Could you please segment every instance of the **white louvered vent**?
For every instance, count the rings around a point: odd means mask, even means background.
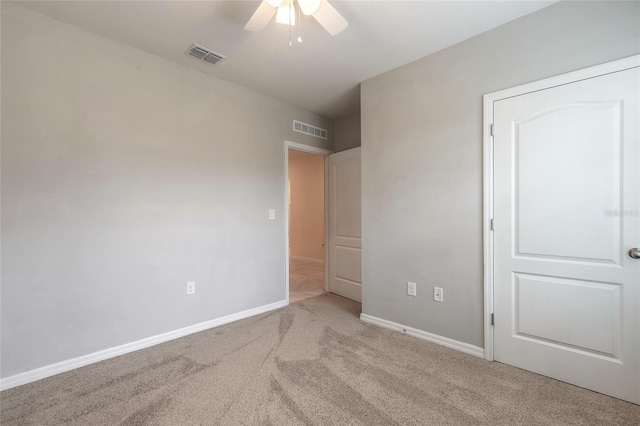
[[[327,130],[295,120],[293,122],[293,129],[294,131],[327,140]]]
[[[226,59],[226,57],[218,53],[212,51],[196,44],[193,44],[185,53],[212,64],[216,64],[222,60]]]

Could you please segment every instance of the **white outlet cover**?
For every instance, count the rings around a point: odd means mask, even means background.
[[[190,295],[195,294],[195,282],[193,281],[189,282],[187,282],[187,295]]]
[[[434,301],[439,302],[443,302],[443,289],[439,287],[434,287],[433,292],[433,297]]]
[[[415,282],[407,282],[407,294],[410,296],[416,296],[417,291],[416,284]]]
[[[269,218],[270,220],[274,220],[275,218],[275,209],[269,209]]]

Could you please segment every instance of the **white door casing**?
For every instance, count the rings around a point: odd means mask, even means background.
[[[486,290],[487,312],[495,315],[494,333],[485,340],[488,346],[493,338],[493,349],[488,355],[496,360],[629,401],[640,403],[640,261],[628,256],[628,249],[640,246],[640,139],[639,134],[640,56],[489,95],[484,100],[493,124],[493,148],[485,146],[485,164],[493,168],[493,174],[485,177],[486,202],[484,215],[488,222],[492,217],[494,230],[485,229]]]
[[[330,155],[328,160],[329,166],[329,291],[347,298],[361,302],[362,298],[361,268],[361,165],[360,148],[355,148]]]

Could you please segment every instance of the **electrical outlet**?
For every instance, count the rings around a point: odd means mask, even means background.
[[[443,302],[443,289],[439,287],[434,287],[433,292],[433,297],[434,301],[439,302]]]
[[[410,296],[416,296],[416,283],[414,282],[407,282],[407,294]]]
[[[274,220],[275,218],[275,209],[269,209],[269,218],[270,220]]]
[[[186,293],[187,295],[191,295],[195,294],[195,282],[193,281],[189,282],[187,282]]]

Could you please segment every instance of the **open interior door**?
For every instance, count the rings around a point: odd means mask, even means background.
[[[362,301],[361,268],[361,148],[356,148],[333,154],[328,157],[329,165],[329,291],[347,298],[360,302]]]

